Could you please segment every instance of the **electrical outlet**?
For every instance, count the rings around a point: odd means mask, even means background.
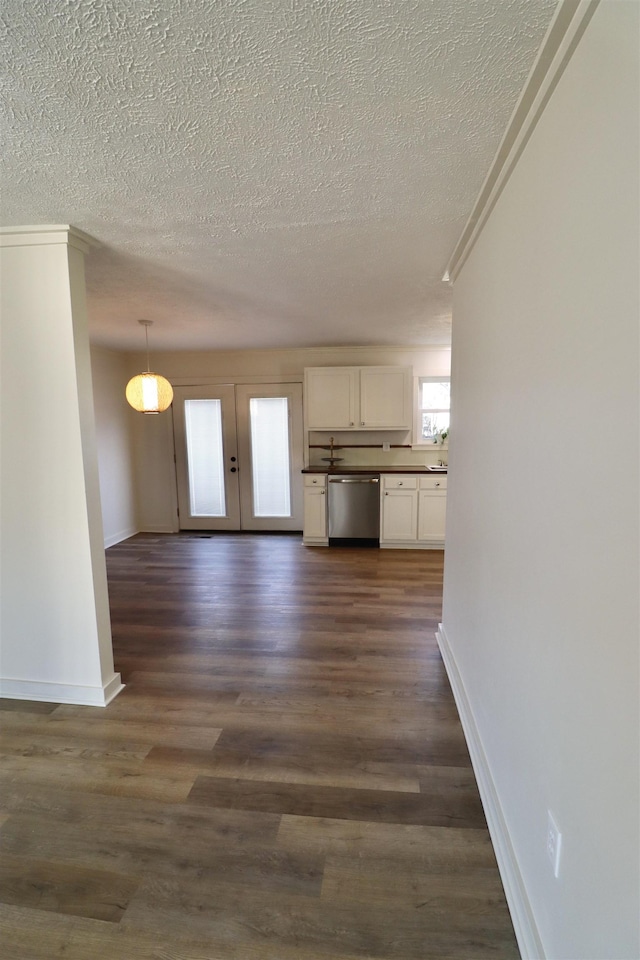
[[[548,811],[547,848],[547,853],[552,865],[555,878],[559,876],[562,835],[550,811]]]

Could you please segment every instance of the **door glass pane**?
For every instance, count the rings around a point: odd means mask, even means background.
[[[289,440],[288,417],[288,398],[250,398],[250,418],[253,502],[253,512],[255,517],[291,517]]]
[[[222,517],[226,516],[222,431],[222,405],[220,399],[186,399],[184,403],[189,484],[190,508],[190,516]]]

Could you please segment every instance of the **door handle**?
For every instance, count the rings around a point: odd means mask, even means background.
[[[367,477],[368,478],[348,477],[350,478],[342,477],[329,477],[329,483],[332,484],[336,483],[351,484],[378,484],[380,479]]]

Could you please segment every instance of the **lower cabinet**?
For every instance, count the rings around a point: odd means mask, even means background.
[[[307,545],[317,545],[324,546],[328,545],[327,510],[327,479],[325,475],[304,474],[304,514],[303,543]]]
[[[418,476],[399,474],[381,474],[380,531],[380,547],[388,548],[443,549],[445,537],[447,475]],[[304,517],[303,544],[311,546],[328,546],[327,476],[322,474],[304,474]]]
[[[440,549],[444,546],[445,534],[447,475],[427,476],[383,475],[381,487],[381,528],[380,547],[392,548]]]
[[[418,478],[406,476],[382,476],[381,515],[381,543],[393,544],[399,541],[413,544],[417,539],[418,513]]]
[[[446,490],[438,489],[420,489],[419,493],[418,516],[418,541],[435,541],[444,542],[445,536],[446,506]]]

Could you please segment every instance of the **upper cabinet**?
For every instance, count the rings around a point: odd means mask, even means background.
[[[305,412],[307,430],[412,430],[412,367],[375,366],[371,367],[321,367],[305,369]]]
[[[327,367],[305,368],[304,402],[307,429],[354,429],[359,412],[359,368],[347,367],[337,368]]]

